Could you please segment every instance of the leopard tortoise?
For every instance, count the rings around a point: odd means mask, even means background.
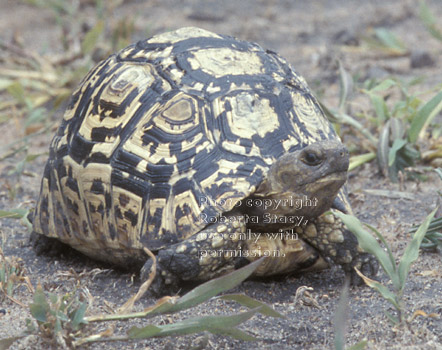
[[[60,126],[51,144],[49,158],[44,171],[40,195],[34,215],[32,239],[38,253],[47,250],[50,245],[60,241],[93,258],[123,266],[139,266],[142,278],[146,278],[152,264],[143,247],[155,252],[158,262],[154,291],[160,294],[186,280],[203,281],[225,273],[264,256],[268,257],[254,274],[262,276],[325,268],[331,260],[352,274],[355,265],[369,275],[376,274],[377,266],[373,257],[361,251],[353,234],[346,230],[340,220],[324,212],[330,209],[351,212],[344,187],[348,168],[348,153],[304,81],[281,56],[256,44],[196,28],[183,28],[138,42],[109,57],[91,70],[74,93]]]

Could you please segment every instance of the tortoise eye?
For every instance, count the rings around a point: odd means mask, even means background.
[[[310,151],[306,151],[304,154],[303,159],[304,163],[310,166],[312,166],[319,165],[322,161],[322,159],[315,153],[317,152]]]

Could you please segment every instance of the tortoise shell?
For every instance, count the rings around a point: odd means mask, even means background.
[[[253,194],[274,162],[283,155],[321,140],[338,139],[304,81],[283,58],[271,51],[262,49],[259,45],[195,28],[183,28],[135,43],[103,61],[88,73],[74,93],[60,126],[51,144],[49,159],[45,168],[41,191],[34,218],[34,232],[58,239],[91,257],[116,263],[127,264],[127,258],[146,260],[142,246],[157,250],[196,234],[208,224],[203,218],[213,218],[231,210],[242,200]]]

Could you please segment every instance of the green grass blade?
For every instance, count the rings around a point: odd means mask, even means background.
[[[395,308],[399,310],[400,306],[397,300],[397,298],[396,294],[391,291],[385,286],[379,282],[378,282],[363,275],[359,270],[355,269],[357,273],[363,280],[368,286],[374,289],[379,293],[380,293],[383,298],[391,303]]]
[[[149,325],[141,328],[137,327],[133,327],[128,330],[128,337],[131,339],[140,339],[149,338],[155,336],[159,337],[175,335],[183,335],[197,333],[207,331],[217,334],[240,334],[234,331],[234,327],[250,319],[255,313],[259,311],[259,307],[251,310],[237,314],[225,316],[207,316],[188,319],[180,322],[159,326]]]
[[[156,336],[160,334],[162,329],[160,327],[153,325],[148,325],[141,328],[137,327],[133,327],[128,330],[128,335],[129,339],[143,339],[150,338]]]
[[[427,232],[433,232],[442,231],[442,217],[438,217],[440,218],[433,218],[430,223],[428,227]],[[416,225],[409,230],[410,233],[413,233],[417,231],[419,227]]]
[[[389,118],[390,132],[392,139],[392,140],[401,139],[405,138],[405,128],[403,123],[400,119],[393,117]]]
[[[402,139],[395,139],[393,143],[393,144],[389,150],[388,155],[388,166],[391,167],[395,162],[397,154],[400,150],[401,149],[406,145],[407,141]]]
[[[392,79],[386,79],[368,91],[371,93],[374,92],[381,92],[386,90],[395,85],[397,85],[397,82]]]
[[[203,302],[218,294],[233,288],[238,285],[252,274],[262,262],[262,258],[258,260],[230,273],[215,279],[209,281],[195,288],[177,300],[175,304],[167,311],[170,312],[174,312],[190,308]]]
[[[341,219],[350,231],[354,233],[358,240],[358,242],[362,249],[367,252],[374,255],[377,259],[386,273],[393,281],[397,279],[396,269],[394,263],[389,255],[382,248],[374,237],[367,231],[363,227],[360,221],[355,217],[351,215],[344,214],[337,211],[333,211],[333,214]]]
[[[229,294],[218,297],[218,299],[234,301],[240,304],[249,308],[255,308],[260,307],[259,312],[264,315],[281,318],[286,318],[285,316],[277,312],[273,308],[266,304],[243,294]]]
[[[228,336],[229,336],[236,339],[246,341],[256,341],[259,339],[239,329],[235,328],[228,328],[226,329],[219,329],[221,330],[215,329],[210,329],[210,333]]]
[[[50,310],[50,308],[49,304],[46,299],[44,292],[41,286],[38,286],[36,289],[33,300],[33,302],[30,306],[30,311],[32,315],[37,321],[42,322],[46,322],[47,320],[47,315]]]
[[[95,47],[101,34],[103,33],[104,29],[104,22],[102,21],[98,21],[96,25],[86,34],[81,44],[81,49],[83,54],[87,54],[92,52],[92,51]]]
[[[386,177],[388,174],[388,166],[389,144],[389,124],[387,123],[382,129],[380,133],[377,148],[377,157],[380,169]]]
[[[6,263],[2,262],[2,264],[0,266],[0,281],[1,283],[6,284],[7,280],[6,267]]]
[[[42,107],[32,109],[27,116],[27,117],[23,125],[24,128],[26,128],[32,125],[32,124],[43,123],[48,117],[47,115],[48,113],[46,109]]]
[[[417,231],[414,235],[411,242],[408,245],[403,255],[400,260],[398,270],[399,274],[399,278],[401,286],[401,292],[405,285],[405,283],[411,264],[418,258],[420,245],[427,231],[428,227],[436,212],[437,208],[428,215]]]
[[[380,233],[379,231],[372,226],[366,223],[363,224],[370,229],[377,237],[383,244],[389,256],[389,258],[393,265],[396,271],[395,259],[391,250],[385,239]]]
[[[348,279],[342,289],[337,309],[336,309],[333,322],[334,330],[334,346],[335,350],[345,350],[345,344],[346,326],[348,318],[348,301],[349,303],[348,296]]]
[[[355,128],[365,136],[373,145],[377,145],[377,140],[370,132],[365,126],[358,121],[347,114],[330,110],[328,107],[319,101],[320,106],[327,118],[329,120],[333,123],[347,124]]]
[[[405,53],[407,50],[403,42],[394,34],[389,30],[385,28],[378,28],[375,30],[375,34],[378,39],[383,45],[391,50],[400,54]]]
[[[355,156],[350,157],[349,171],[350,171],[363,164],[369,162],[374,159],[376,158],[376,154],[373,152],[369,152],[371,153],[367,153]]]
[[[426,250],[435,250],[438,248],[442,248],[442,232],[429,232],[427,231],[421,244],[420,248]]]
[[[10,95],[20,103],[24,105],[28,106],[28,101],[26,97],[26,92],[23,86],[19,81],[15,81],[15,82],[7,87],[7,90]]]
[[[25,337],[27,335],[19,335],[21,336],[17,336],[0,339],[0,350],[5,350],[9,349],[12,344],[16,341],[20,339]]]
[[[4,210],[0,210],[0,219],[5,218],[16,219],[20,219],[25,226],[27,226],[28,230],[31,231],[32,229],[32,225],[30,221],[28,219],[29,209],[23,208],[14,208],[16,209]]]
[[[384,312],[387,317],[391,322],[394,325],[396,325],[400,323],[400,322],[399,318],[396,317],[389,313],[388,311],[384,310]]]
[[[80,304],[80,305],[75,311],[75,312],[72,318],[72,326],[73,330],[77,330],[81,324],[86,324],[87,322],[84,318],[87,307],[87,303],[84,302]]]
[[[383,96],[373,93],[369,92],[369,96],[372,104],[375,110],[376,116],[377,114],[378,122],[381,124],[388,120],[390,116],[389,111]]]
[[[426,124],[430,123],[433,118],[442,110],[442,91],[437,94],[429,101],[419,109],[416,115],[412,121],[408,134],[408,138],[411,143],[415,143],[416,142],[421,131]]]
[[[335,112],[330,109],[324,104],[320,101],[319,102],[321,108],[328,120],[333,123],[342,123],[340,116],[343,113]]]
[[[368,343],[368,341],[364,340],[347,348],[346,350],[361,350],[365,349]]]
[[[343,112],[345,111],[345,105],[348,98],[348,97],[353,89],[353,80],[351,76],[344,68],[340,60],[339,62],[339,74],[340,90],[339,105],[338,109]]]
[[[16,208],[18,209],[13,209],[5,211],[6,210],[0,210],[0,218],[23,219],[22,218],[27,215],[29,211],[26,209],[20,208]]]
[[[429,7],[427,5],[425,1],[420,1],[420,5],[419,12],[420,18],[422,21],[426,28],[432,36],[441,41],[442,41],[442,30],[441,30],[436,26],[437,22]]]
[[[195,288],[180,298],[166,297],[162,298],[154,305],[145,309],[144,311],[125,314],[117,314],[94,316],[85,317],[85,321],[92,322],[127,319],[134,318],[143,318],[159,314],[172,313],[187,309],[202,303],[216,295],[232,288],[239,284],[252,274],[262,262],[264,258],[258,260],[230,273],[215,279],[213,279]]]

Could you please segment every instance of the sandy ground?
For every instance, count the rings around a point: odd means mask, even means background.
[[[442,44],[430,36],[418,18],[418,7],[415,1],[373,1],[339,0],[291,1],[285,0],[245,1],[179,1],[165,0],[161,1],[129,1],[115,8],[109,19],[115,21],[128,16],[134,23],[133,41],[167,30],[190,25],[254,41],[285,56],[307,80],[323,101],[332,106],[338,104],[338,58],[349,72],[366,78],[393,75],[400,77],[424,77],[426,86],[434,86],[442,81],[442,69],[437,64],[412,67],[413,53],[425,52],[439,63],[442,52]],[[268,281],[247,281],[234,290],[267,303],[287,317],[283,319],[256,316],[240,327],[260,339],[256,342],[242,342],[227,337],[202,334],[129,343],[95,344],[89,349],[322,349],[333,348],[333,321],[345,275],[337,267],[325,272]],[[388,303],[368,287],[354,287],[350,288],[346,341],[349,346],[365,339],[369,342],[365,349],[442,349],[442,290],[441,255],[435,252],[423,252],[412,267],[404,294],[405,306],[410,316],[416,310],[437,314],[438,318],[417,317],[408,328],[392,328],[383,310],[392,311]],[[136,292],[140,284],[135,274],[117,271],[75,254],[68,254],[57,259],[35,255],[29,244],[26,228],[13,220],[1,220],[0,225],[1,246],[6,256],[20,258],[34,287],[39,281],[45,290],[62,294],[76,289],[91,296],[88,314],[102,313],[116,308]],[[394,253],[400,257],[410,237],[409,227],[422,221],[440,200],[436,191],[442,187],[435,173],[429,173],[426,182],[405,181],[400,185],[391,183],[379,175],[376,164],[372,163],[358,168],[349,174],[350,199],[360,219],[374,226],[384,234]],[[58,54],[64,51],[60,43],[61,31],[50,10],[33,7],[14,0],[2,0],[0,7],[0,39],[8,42],[18,37],[25,47],[40,53]],[[7,175],[19,159],[9,158],[0,162],[0,209],[16,208],[20,205],[31,208],[38,195],[41,175],[45,159],[44,155],[33,162],[21,178]],[[364,38],[376,27],[388,28],[401,38],[411,51],[395,57],[360,48]],[[26,327],[26,319],[30,317],[29,308],[21,306],[0,295],[0,338],[20,334]],[[192,316],[226,314],[240,310],[236,304],[218,300],[169,317],[156,317],[152,323],[162,324]],[[0,130],[6,144],[23,135],[21,125],[15,121],[0,123]],[[320,308],[295,303],[294,295],[300,286],[310,286]],[[11,349],[43,349],[49,346],[33,335],[13,343]],[[33,153],[46,152],[52,133],[48,133],[30,141]],[[371,189],[403,191],[410,195],[410,199],[385,197],[366,191]],[[32,301],[32,294],[23,285],[14,292],[14,297],[26,306]],[[86,4],[81,8],[79,20],[89,23],[94,17],[94,10]],[[437,18],[442,17],[442,1],[428,2]],[[135,324],[142,325],[148,321],[115,324],[115,333]],[[105,326],[89,325],[83,334],[92,334],[104,330]],[[153,303],[154,299],[147,296],[137,308]],[[379,280],[387,284],[388,278],[380,271]],[[11,188],[17,188],[16,197],[11,196]]]

